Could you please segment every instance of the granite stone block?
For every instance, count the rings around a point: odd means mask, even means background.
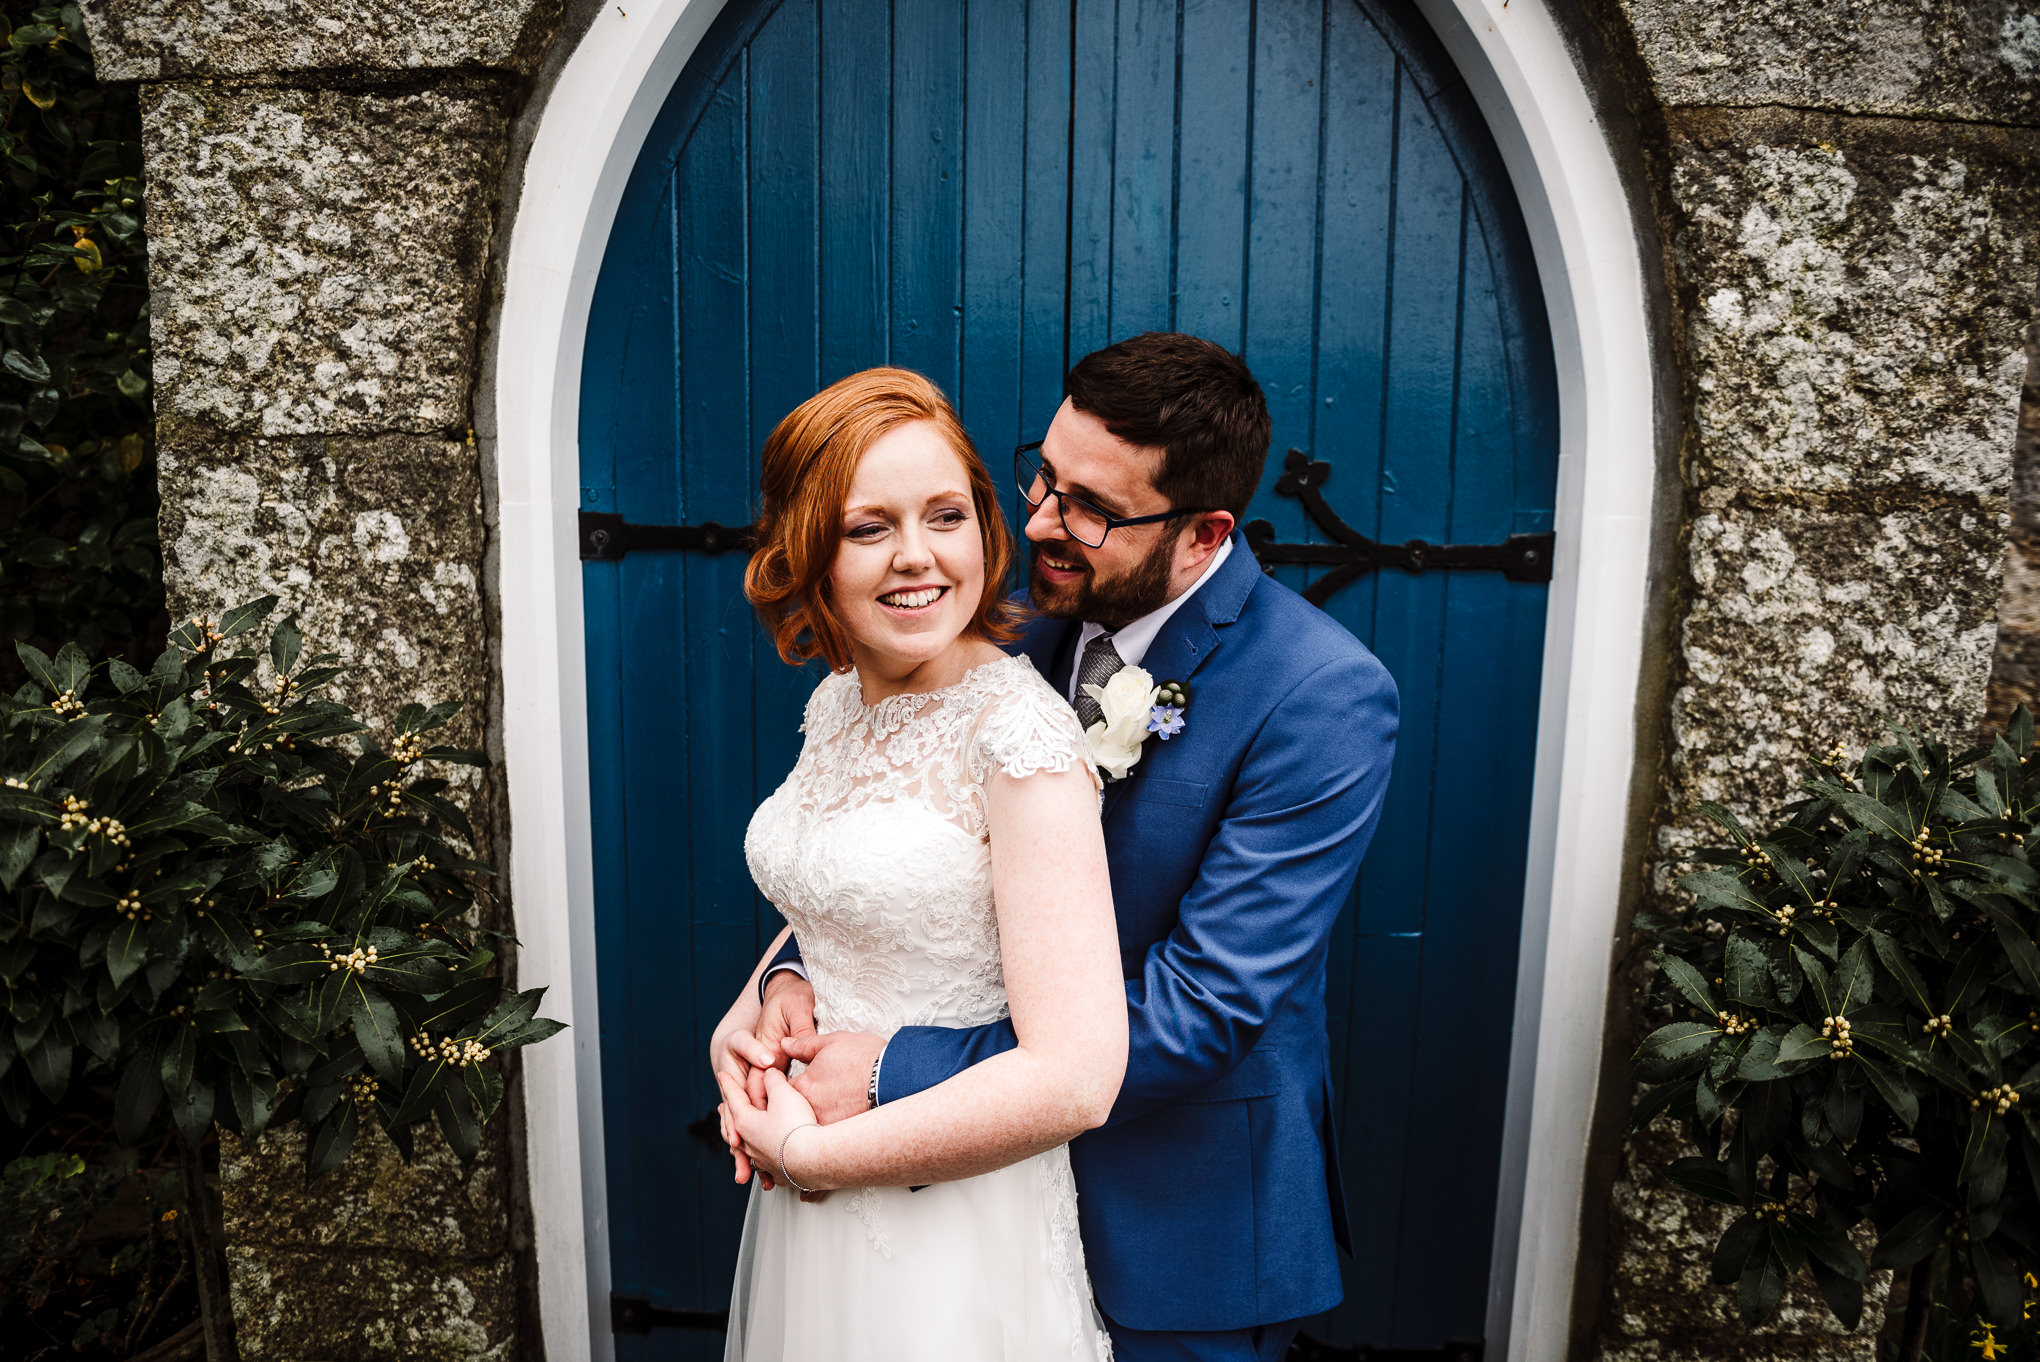
[[[2040,268],[2040,134],[2002,129],[1956,138],[1885,120],[1781,119],[1768,114],[1718,113],[1673,119],[1673,187],[1684,221],[1675,238],[1687,307],[1691,413],[1699,437],[1688,477],[1692,484],[1803,491],[1903,486],[1994,499],[2006,495],[2024,364],[2021,341]]]
[[[145,155],[151,186],[148,223],[157,414],[167,434],[188,420],[238,433],[270,435],[458,431],[468,426],[478,318],[506,125],[499,95],[490,85],[448,83],[406,94],[199,85],[151,87],[144,92]]]

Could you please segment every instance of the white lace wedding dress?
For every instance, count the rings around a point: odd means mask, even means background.
[[[758,808],[745,837],[749,867],[758,886],[794,926],[815,993],[817,1027],[889,1035],[906,1025],[974,1026],[1006,1016],[983,787],[995,770],[1017,777],[1090,765],[1074,713],[1023,657],[979,664],[952,687],[864,704],[854,672],[824,679],[806,706],[802,756],[784,784]],[[1109,1358],[1111,1345],[1094,1306],[1078,1234],[1075,1189],[1066,1146],[988,1174],[913,1191],[903,1187],[845,1189],[805,1204],[788,1189],[751,1193],[736,1270],[726,1362],[1015,1362]]]

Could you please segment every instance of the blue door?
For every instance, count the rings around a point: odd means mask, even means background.
[[[776,419],[830,380],[880,362],[919,368],[949,391],[994,468],[1049,421],[1071,360],[1141,329],[1186,329],[1244,352],[1275,412],[1275,451],[1250,520],[1262,561],[1367,642],[1401,683],[1405,727],[1384,822],[1333,946],[1331,1042],[1355,1243],[1343,1306],[1307,1326],[1323,1342],[1429,1348],[1482,1334],[1522,895],[1556,462],[1556,402],[1547,324],[1520,216],[1488,134],[1439,46],[1403,0],[731,0],[664,105],[615,223],[589,324],[580,437],[606,1147],[620,1357],[718,1357],[744,1198],[715,1139],[706,1038],[779,920],[750,884],[740,849],[747,818],[794,762],[800,706],[816,677],[783,667],[757,629],[739,590],[758,449]]]

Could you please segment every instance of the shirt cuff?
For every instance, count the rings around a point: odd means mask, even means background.
[[[874,1108],[881,1103],[878,1095],[880,1088],[880,1076],[885,1050],[883,1046],[875,1060],[869,1083],[869,1105]]]
[[[802,963],[791,961],[776,964],[767,970],[760,979],[758,987],[760,1001],[763,1001],[766,986],[774,975],[781,972],[791,972],[801,979],[812,982]]]

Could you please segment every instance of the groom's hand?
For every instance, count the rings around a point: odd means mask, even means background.
[[[763,992],[763,1002],[753,1039],[769,1057],[754,1064],[747,1074],[747,1091],[754,1105],[762,1108],[766,1103],[764,1073],[768,1067],[788,1071],[790,1061],[784,1042],[797,1038],[812,1038],[815,1034],[813,987],[808,980],[789,970],[781,970],[768,977]]]
[[[859,1114],[869,1108],[869,1084],[873,1066],[886,1043],[878,1036],[853,1032],[834,1032],[819,1036],[791,1037],[781,1044],[784,1052],[807,1067],[792,1079],[792,1086],[813,1107],[817,1120],[826,1125]]]

